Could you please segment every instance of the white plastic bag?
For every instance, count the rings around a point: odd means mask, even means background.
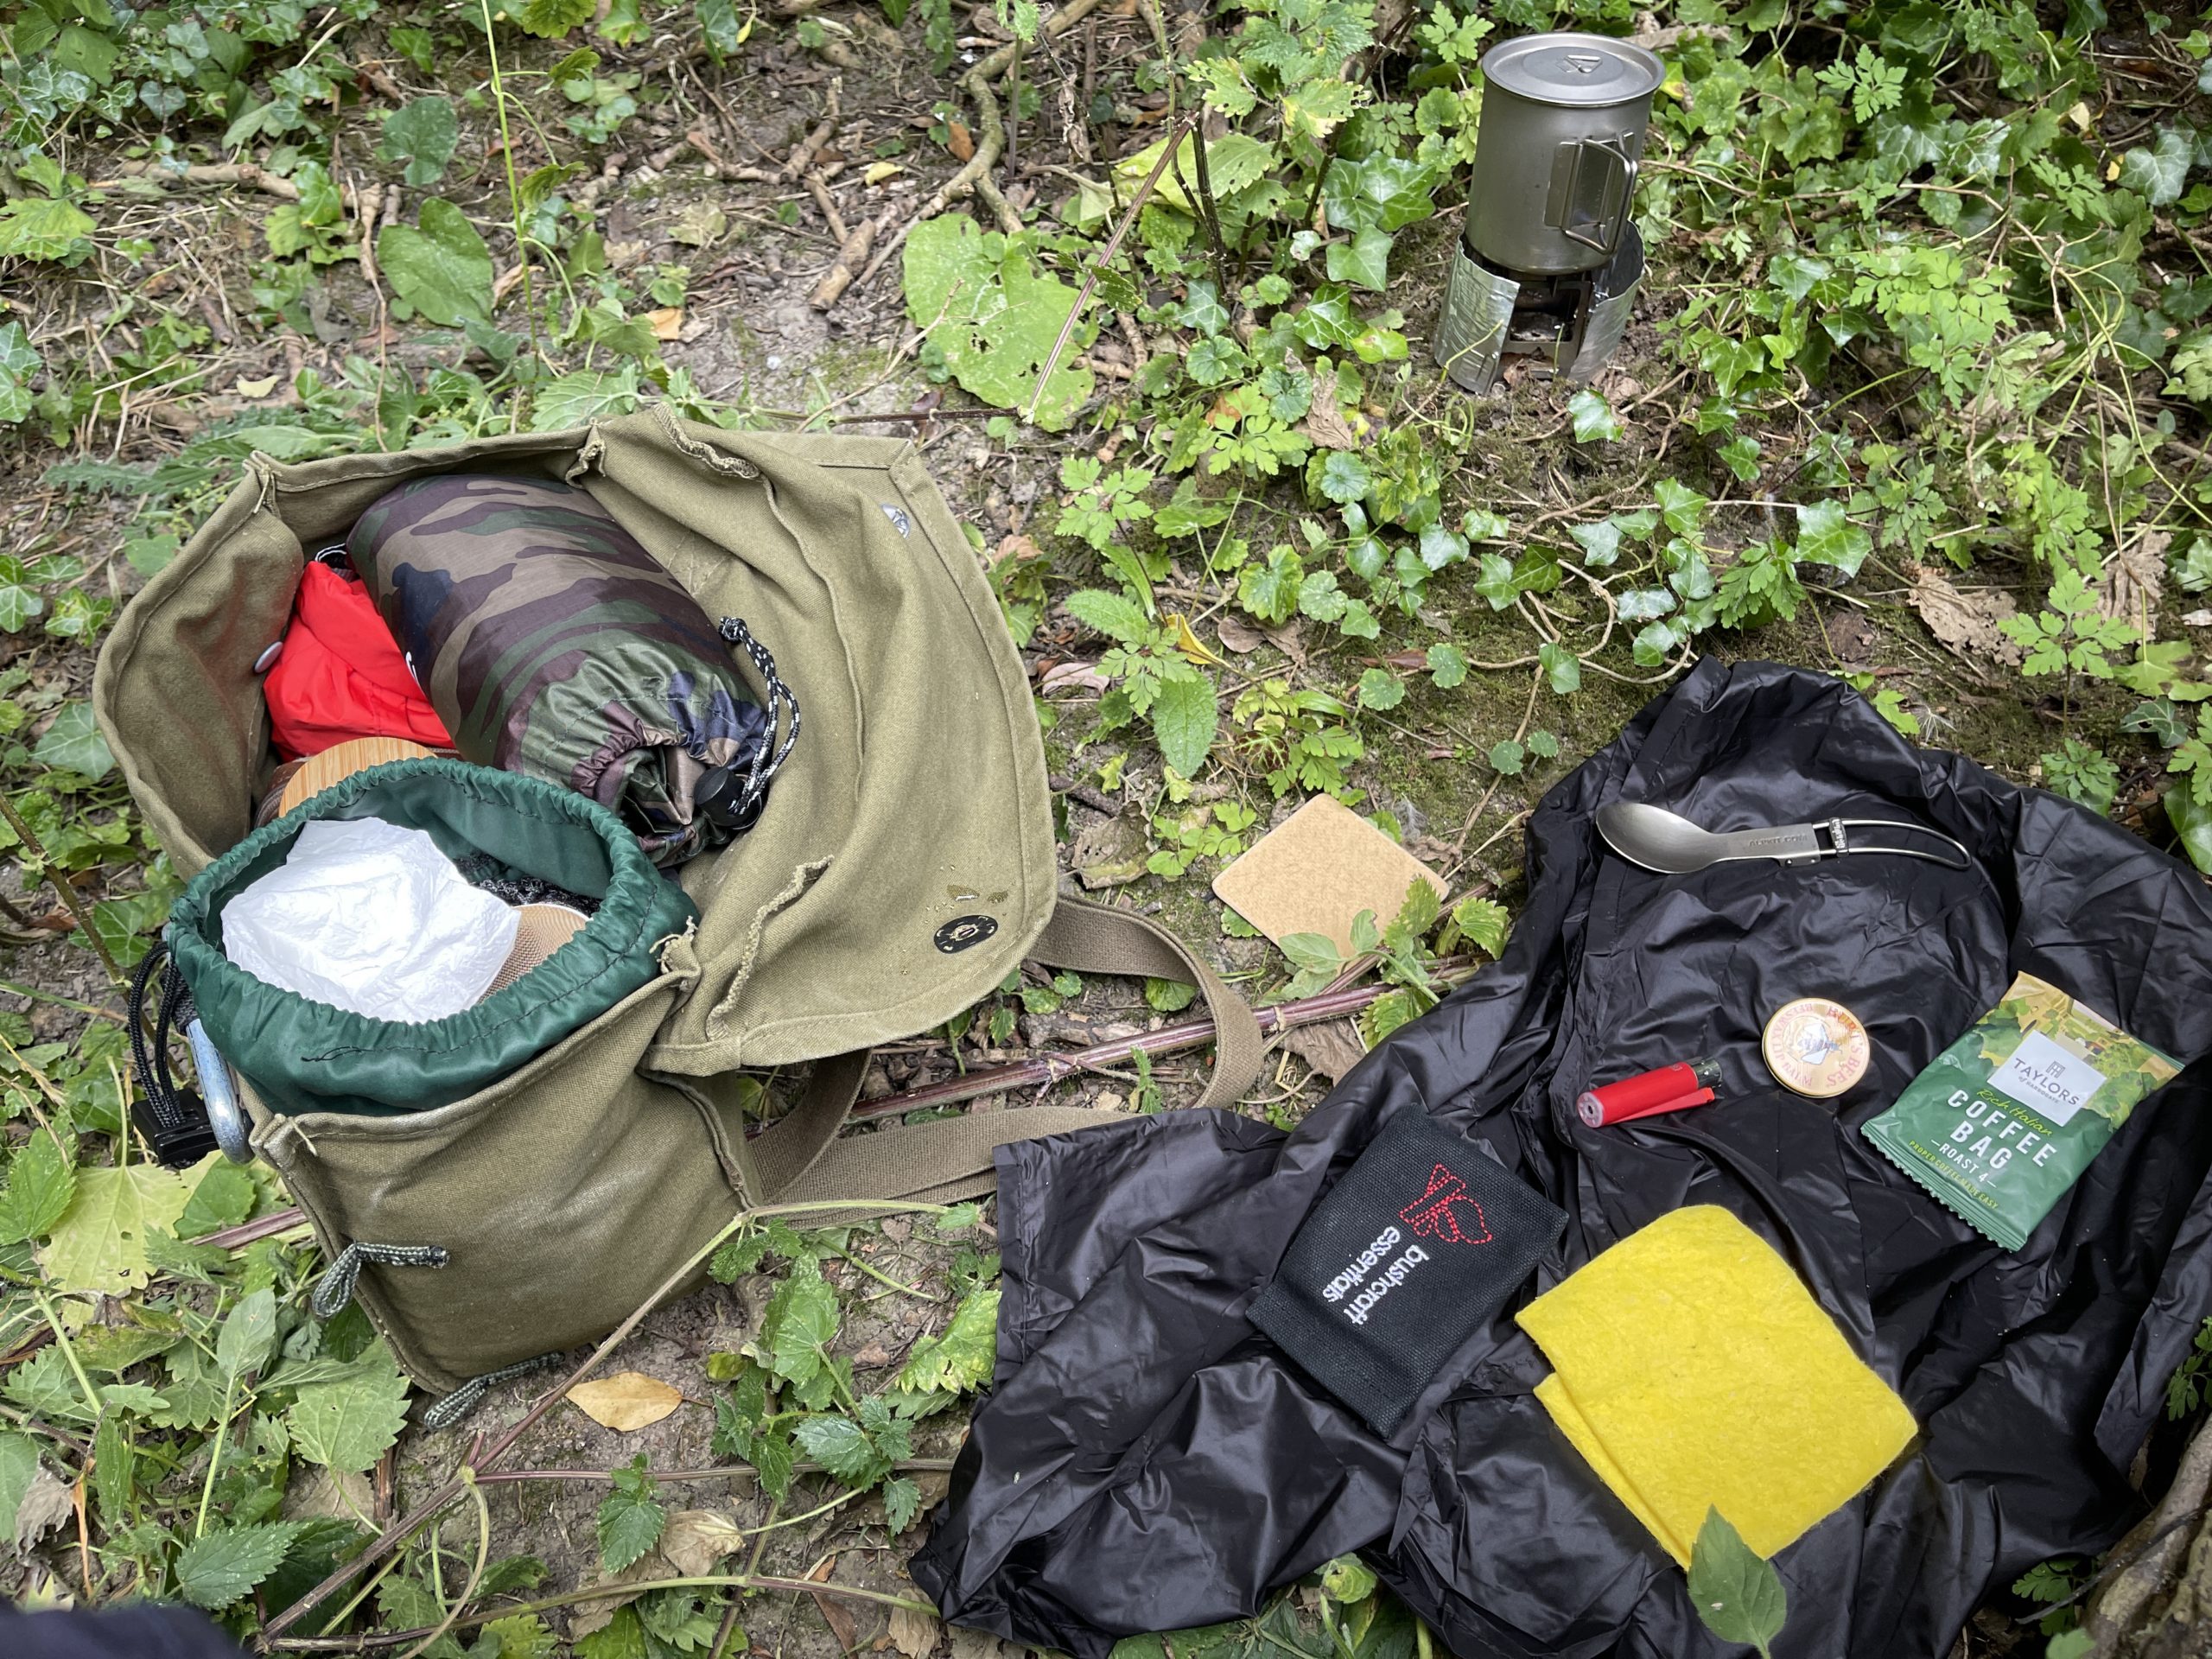
[[[416,1023],[437,1020],[475,1005],[490,987],[514,945],[518,912],[493,894],[471,886],[427,833],[370,817],[353,821],[316,820],[302,828],[284,865],[256,880],[224,906],[220,920],[226,953],[232,962],[266,982],[354,1014],[391,1021]]]

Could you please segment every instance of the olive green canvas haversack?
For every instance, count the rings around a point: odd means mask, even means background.
[[[1261,1039],[1249,1009],[1160,928],[1126,912],[1058,897],[1049,791],[1028,683],[976,557],[911,445],[900,440],[728,433],[650,410],[582,429],[289,465],[257,457],[250,476],[122,614],[101,655],[93,693],[97,716],[140,808],[181,872],[194,875],[245,838],[276,763],[255,661],[283,634],[307,548],[336,537],[395,483],[441,472],[506,473],[582,486],[714,616],[739,616],[768,645],[804,713],[804,733],[755,827],[677,872],[699,918],[658,944],[656,975],[607,1012],[477,1094],[406,1115],[277,1110],[242,1087],[254,1148],[281,1172],[338,1269],[423,1386],[443,1391],[611,1331],[744,1206],[955,1197],[986,1190],[995,1145],[1097,1122],[1082,1109],[1038,1106],[840,1137],[872,1046],[937,1027],[988,994],[1026,955],[1075,969],[1196,980],[1221,1033],[1205,1105],[1231,1102],[1257,1071]],[[791,1109],[750,1136],[734,1071],[817,1063]]]

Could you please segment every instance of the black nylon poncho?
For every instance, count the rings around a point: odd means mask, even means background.
[[[1978,1602],[2044,1557],[2107,1547],[2143,1510],[2126,1472],[2212,1299],[2212,1068],[2199,1063],[2142,1104],[2018,1253],[2002,1252],[1914,1186],[1858,1133],[2023,969],[2049,980],[2184,1061],[2212,1051],[2212,897],[2194,872],[2078,806],[2011,785],[1962,757],[1914,748],[1840,681],[1780,666],[1705,662],[1548,796],[1529,830],[1529,898],[1503,959],[1376,1051],[1290,1136],[1223,1113],[1178,1113],[999,1150],[1004,1284],[996,1376],[913,1574],[950,1620],[1095,1659],[1121,1634],[1195,1626],[1251,1612],[1267,1592],[1344,1551],[1363,1550],[1461,1658],[1732,1654],[1696,1621],[1681,1572],[1567,1444],[1531,1392],[1549,1368],[1510,1313],[1604,1249],[1679,1205],[1723,1205],[1776,1245],[1923,1430],[1882,1478],[1777,1558],[1790,1605],[1777,1656],[1942,1657]],[[1387,1440],[1287,1360],[1245,1318],[1306,1214],[1395,1109],[1429,1111],[1568,1213],[1566,1234],[1498,1318],[1460,1346]],[[1974,870],[1870,855],[1792,868],[1757,861],[1665,878],[1605,853],[1591,815],[1621,798],[1665,804],[1716,830],[1839,816],[1917,819],[1973,849]],[[1866,1021],[1873,1049],[1868,1075],[1837,1102],[1811,1102],[1774,1085],[1758,1058],[1764,1019],[1801,995],[1835,995]],[[1585,1128],[1572,1103],[1588,1084],[1708,1052],[1722,1057],[1724,1096],[1714,1106],[1606,1129]],[[1818,1399],[1786,1399],[1774,1411],[1817,1414]]]

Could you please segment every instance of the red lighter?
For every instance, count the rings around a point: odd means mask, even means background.
[[[1714,1100],[1720,1078],[1719,1060],[1709,1058],[1688,1063],[1676,1063],[1582,1093],[1577,1100],[1577,1110],[1584,1122],[1593,1128],[1703,1104]]]

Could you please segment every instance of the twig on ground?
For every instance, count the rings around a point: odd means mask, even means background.
[[[114,175],[90,185],[92,189],[114,188],[127,181],[150,181],[159,184],[182,186],[236,186],[248,188],[293,202],[301,200],[298,184],[250,162],[194,164],[180,168],[145,161],[127,161],[118,163]],[[350,185],[340,185],[341,199],[347,212],[355,210],[357,194]]]
[[[838,129],[842,78],[832,78],[827,90],[823,115],[815,128],[789,157],[781,170],[784,180],[796,181],[815,168]]]

